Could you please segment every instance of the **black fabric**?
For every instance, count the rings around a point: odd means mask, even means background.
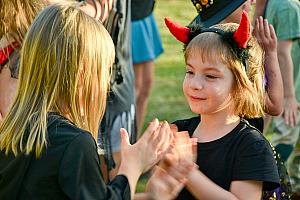
[[[256,118],[248,119],[249,118],[245,119],[249,122],[249,124],[256,128],[262,133],[263,133],[264,125],[264,120],[261,116],[260,118]]]
[[[142,19],[148,16],[152,13],[154,6],[154,0],[132,0],[131,7],[131,17],[132,21],[134,21]]]
[[[271,190],[277,188],[279,185],[279,178],[276,165],[271,147],[269,143],[258,130],[252,127],[246,120],[242,119],[240,123],[230,132],[221,138],[210,142],[202,143],[198,143],[197,158],[197,164],[202,172],[209,178],[225,190],[229,190],[231,182],[237,180],[255,180],[263,182],[263,190]],[[179,131],[188,131],[191,137],[200,121],[200,116],[189,119],[174,121],[177,126]],[[186,189],[184,188],[176,199],[195,199],[191,193]]]
[[[196,23],[197,24],[203,24],[204,27],[209,27],[216,24],[220,22],[228,16],[244,3],[247,0],[220,0],[208,1],[206,4],[208,5],[203,5],[200,0],[191,0],[198,12],[198,16],[191,22],[192,24]]]
[[[17,158],[11,155],[7,156],[2,152],[0,152],[0,199],[7,199],[11,200],[18,199],[26,199],[30,200],[41,199],[92,199],[130,199],[130,190],[127,178],[122,175],[117,176],[108,186],[104,183],[100,169],[100,161],[97,152],[97,146],[91,134],[83,130],[78,128],[64,118],[56,114],[51,114],[48,118],[48,146],[43,152],[41,157],[37,159],[32,155],[27,156],[20,154]]]

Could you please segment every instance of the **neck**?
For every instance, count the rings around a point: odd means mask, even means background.
[[[217,113],[206,115],[201,115],[201,121],[195,131],[194,136],[198,138],[198,141],[202,142],[206,142],[215,140],[224,136],[230,132],[240,121],[240,117],[234,114],[234,112],[226,112],[222,111]]]

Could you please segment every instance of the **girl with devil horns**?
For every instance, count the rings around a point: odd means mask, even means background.
[[[258,130],[249,124],[244,118],[260,117],[264,114],[263,105],[264,98],[263,79],[263,52],[256,40],[251,34],[249,16],[244,12],[239,26],[233,23],[221,24],[206,28],[194,25],[190,27],[180,27],[166,18],[166,24],[174,36],[186,45],[184,50],[186,66],[186,74],[183,84],[183,91],[191,109],[199,117],[175,121],[179,131],[188,131],[191,137],[197,138],[198,145],[196,162],[200,169],[193,169],[189,175],[186,186],[180,193],[177,199],[261,199],[263,190],[271,190],[279,187],[279,177],[271,146]]]

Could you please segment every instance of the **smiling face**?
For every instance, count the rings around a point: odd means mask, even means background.
[[[183,84],[183,90],[186,98],[192,111],[195,113],[203,115],[208,115],[216,113],[222,111],[230,112],[232,109],[233,100],[232,99],[232,89],[234,77],[231,71],[227,66],[222,63],[218,62],[210,62],[207,60],[203,61],[199,55],[196,53],[189,56],[186,61],[186,75]]]
[[[226,42],[220,35],[212,32],[204,32],[194,37],[189,43],[185,49],[184,54],[187,67],[187,73],[183,85],[183,90],[192,111],[202,115],[214,114],[223,110],[225,115],[235,115],[250,118],[259,117],[263,115],[264,98],[263,79],[263,68],[262,64],[263,58],[262,50],[256,40],[252,38],[248,43],[251,48],[249,50],[248,67],[246,69],[243,63],[236,55],[230,44]],[[226,24],[219,24],[212,27],[226,31],[234,32],[237,28],[237,24],[231,23]]]

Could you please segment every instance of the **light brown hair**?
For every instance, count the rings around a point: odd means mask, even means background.
[[[28,29],[35,17],[38,13],[45,5],[45,0],[0,0],[0,38],[4,37],[8,38],[12,38],[12,39],[22,45],[22,42]]]

